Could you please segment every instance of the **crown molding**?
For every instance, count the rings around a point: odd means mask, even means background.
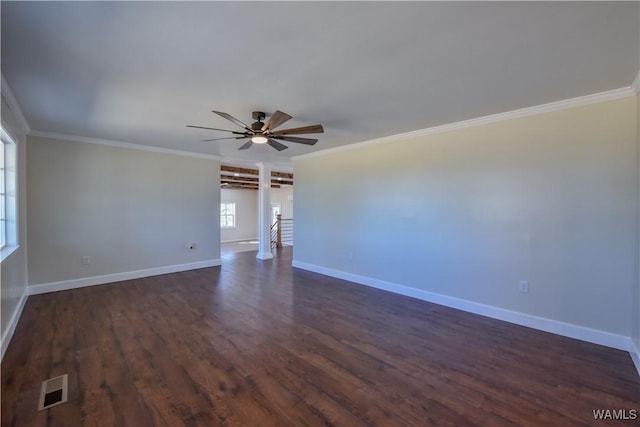
[[[219,156],[205,154],[165,148],[158,147],[139,144],[129,143],[119,141],[87,137],[34,130],[29,133],[30,136],[59,140],[88,143],[107,146],[153,152],[167,154],[206,159],[223,161],[223,158]]]
[[[569,99],[549,103],[471,119],[432,127],[365,141],[327,149],[292,157],[293,161],[332,154],[350,150],[413,138],[493,123],[567,109],[634,96],[638,93],[631,86],[627,87]],[[639,77],[636,77],[636,81],[640,84]]]
[[[8,106],[12,112],[15,116],[18,123],[21,127],[23,132],[27,134],[32,130],[28,122],[24,116],[20,108],[18,103],[15,98],[11,89],[3,74],[0,73],[1,83],[1,90],[2,96],[5,100]]]
[[[51,132],[35,130],[30,131],[29,136],[60,140],[86,143],[138,150],[190,157],[213,160],[217,160],[225,164],[234,166],[252,168],[256,167],[257,161],[205,154],[146,145],[130,143],[119,141],[103,139]],[[266,162],[279,171],[288,171],[293,172],[293,163],[290,161],[286,162]]]
[[[630,86],[623,88],[593,94],[510,111],[432,127],[418,130],[326,149],[291,157],[291,161],[328,155],[345,151],[418,137],[424,136],[503,121],[573,108],[637,95],[640,91],[640,69]],[[31,136],[96,144],[176,155],[240,163],[255,163],[250,161],[205,154],[118,141],[41,131],[31,129],[21,112],[3,75],[2,77],[2,88],[3,96],[27,133]],[[292,166],[288,163],[278,166]]]

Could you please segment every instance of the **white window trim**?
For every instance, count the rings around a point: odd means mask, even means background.
[[[223,229],[232,229],[236,228],[236,203],[234,202],[221,202],[220,221],[220,228]],[[233,205],[233,226],[223,226],[222,223],[222,205]]]
[[[6,192],[7,183],[6,183],[8,174],[6,172],[7,155],[9,144],[9,138],[5,136],[4,130],[0,128],[1,137],[0,140],[0,250],[4,248],[8,243],[7,240],[7,205],[6,207],[7,197]]]
[[[0,143],[3,144],[4,155],[5,155],[3,167],[5,190],[5,220],[0,226],[4,227],[5,233],[5,245],[0,250],[0,263],[6,259],[19,248],[18,241],[17,212],[18,208],[17,179],[17,146],[16,139],[11,135],[7,131],[3,126],[0,126]]]
[[[0,264],[3,262],[12,254],[18,249],[19,249],[19,245],[5,245],[0,251]]]

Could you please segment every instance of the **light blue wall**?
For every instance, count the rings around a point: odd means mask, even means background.
[[[27,155],[29,251],[28,262],[29,285],[43,284],[219,260],[220,256],[219,208],[220,204],[219,175],[220,161],[73,141],[29,137]],[[90,265],[82,265],[82,256],[91,256]],[[188,250],[189,243],[196,243],[196,250]]]
[[[637,257],[635,248],[638,182],[637,171],[636,99],[627,98],[415,138],[294,160],[296,225],[294,263],[302,263],[552,320],[630,338]],[[522,295],[517,288],[520,280],[529,280],[530,292]]]

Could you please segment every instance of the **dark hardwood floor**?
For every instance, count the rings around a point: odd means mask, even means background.
[[[254,251],[225,256],[223,266],[30,297],[2,365],[2,426],[361,426],[416,426],[439,425],[462,426],[546,426],[625,425],[620,420],[595,421],[594,409],[637,410],[640,417],[640,379],[627,353],[518,326],[291,268],[291,248],[282,249],[273,261],[257,261]],[[69,374],[69,402],[41,412],[36,412],[41,381],[65,373]],[[625,421],[629,425],[638,425],[639,419]]]

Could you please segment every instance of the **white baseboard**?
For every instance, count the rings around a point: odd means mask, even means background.
[[[221,266],[221,259],[216,259],[183,264],[140,270],[97,276],[62,281],[45,283],[28,286],[27,290],[29,295],[33,295],[71,289],[104,284],[153,276],[203,268]]]
[[[260,239],[257,237],[253,238],[246,238],[238,239],[226,240],[222,240],[221,243],[230,243],[248,241],[257,241]]]
[[[28,289],[25,289],[12,315],[8,326],[1,339],[0,350],[0,361],[3,360],[5,353],[12,338],[19,320],[23,311],[25,305],[28,298]]]
[[[617,349],[631,352],[631,343],[630,337],[611,333],[537,316],[488,305],[406,286],[328,268],[304,262],[293,260],[292,266],[298,268],[341,279],[410,297],[469,312],[552,333]]]
[[[633,340],[631,340],[630,348],[629,352],[639,375],[640,375],[640,348],[637,347]]]
[[[30,295],[34,295],[89,286],[97,285],[115,282],[159,275],[191,270],[210,267],[220,266],[222,260],[218,259],[189,263],[127,272],[62,281],[26,286],[18,304],[13,313],[8,326],[1,339],[0,348],[0,361],[3,359],[22,313],[27,300]]]

